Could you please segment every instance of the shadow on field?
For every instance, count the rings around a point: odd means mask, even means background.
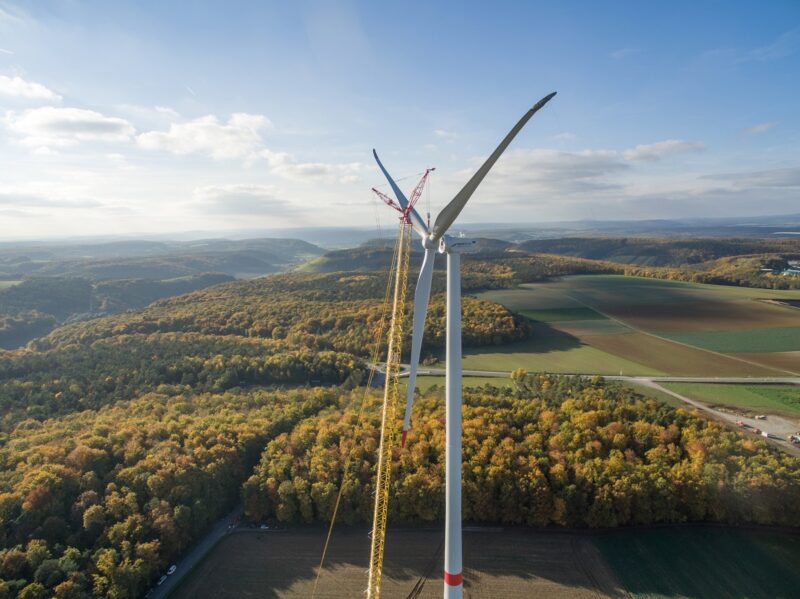
[[[465,529],[464,534],[464,597],[623,597],[613,575],[588,537],[583,535],[495,529]],[[310,597],[325,537],[324,529],[314,528],[278,533],[241,532],[228,536],[177,592],[172,595],[173,599],[209,599]],[[382,585],[382,598],[407,598],[419,579],[429,575],[418,598],[441,597],[443,560],[438,550],[443,538],[442,529],[407,529],[388,531]],[[315,596],[321,598],[360,597],[366,585],[370,541],[366,530],[343,529],[335,532]]]
[[[547,323],[536,321],[532,321],[533,330],[530,338],[524,341],[496,346],[464,346],[470,349],[471,353],[492,354],[502,353],[503,354],[516,352],[535,353],[564,352],[584,345],[578,338],[568,333],[553,327]]]
[[[687,527],[629,531],[620,530],[597,536],[595,543],[625,587],[633,596],[656,597],[685,597],[693,599],[726,599],[787,598],[800,596],[800,533],[769,530],[695,526]]]

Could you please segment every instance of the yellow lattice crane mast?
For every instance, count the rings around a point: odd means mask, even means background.
[[[408,283],[408,272],[411,236],[411,226],[402,221],[400,225],[395,273],[392,313],[389,330],[387,357],[385,372],[385,385],[382,409],[381,428],[375,491],[375,499],[367,596],[371,599],[380,598],[381,580],[389,502],[389,490],[391,479],[392,453],[395,443],[396,423],[396,409],[401,393],[399,383],[405,315],[405,307]]]
[[[421,194],[428,177],[432,169],[428,169],[413,191],[410,199],[402,206],[376,189],[372,189],[383,201],[401,213],[400,224],[396,248],[392,313],[389,330],[381,429],[375,491],[375,500],[367,594],[368,599],[378,599],[380,594],[391,477],[392,457],[397,427],[396,410],[401,393],[399,380],[406,309],[406,301],[408,286],[408,276],[412,229],[408,215]]]

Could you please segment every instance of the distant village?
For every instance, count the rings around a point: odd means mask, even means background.
[[[764,268],[760,269],[765,272],[770,272],[774,274],[785,276],[800,276],[800,260],[789,260],[787,263],[789,267],[782,269]]]

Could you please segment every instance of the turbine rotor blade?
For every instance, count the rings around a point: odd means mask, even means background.
[[[410,424],[415,386],[427,311],[430,295],[434,263],[436,252],[432,249],[425,249],[423,261],[415,291],[410,366],[407,393],[407,398],[402,431],[401,447],[405,446],[406,439]]]
[[[385,168],[378,156],[377,152],[373,148],[373,155],[380,169],[383,173],[396,196],[402,208],[406,208],[410,202]],[[409,214],[412,226],[414,229],[423,239],[427,237],[429,232],[426,223],[417,212],[415,208],[412,208]]]
[[[437,241],[446,232],[456,219],[474,192],[492,167],[511,142],[533,115],[555,96],[557,92],[553,92],[540,100],[524,115],[505,137],[495,150],[466,184],[438,215],[432,228],[430,236],[433,241]]]

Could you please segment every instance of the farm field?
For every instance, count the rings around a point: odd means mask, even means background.
[[[587,599],[625,597],[615,578],[588,536],[561,533],[538,533],[524,530],[466,529],[464,533],[465,598],[543,597]],[[177,599],[306,598],[310,596],[324,540],[324,529],[313,529],[275,533],[242,532],[227,536],[203,563],[171,597]],[[442,557],[436,550],[443,539],[443,529],[388,530],[381,597],[405,599],[422,576],[430,575],[418,598],[441,598]],[[332,540],[328,559],[317,588],[316,598],[360,598],[365,587],[369,541],[366,530],[337,530]]]
[[[800,559],[800,535],[773,531],[707,527],[687,527],[638,530],[615,530],[597,534],[516,529],[468,528],[464,529],[465,597],[495,599],[510,597],[599,598],[633,597],[637,599],[678,598],[706,599],[749,598],[795,598],[800,579],[796,565]],[[324,530],[317,528],[267,534],[249,530],[228,535],[171,597],[175,599],[297,598],[310,596],[325,534]],[[441,597],[441,555],[436,552],[443,536],[440,529],[388,530],[382,597],[406,598],[421,577],[428,576],[419,598]],[[369,541],[365,530],[341,529],[335,532],[315,596],[323,598],[347,598],[360,596],[365,586]]]
[[[693,399],[707,403],[733,406],[758,412],[768,412],[779,413],[795,417],[800,416],[800,387],[788,385],[762,385],[687,383],[661,383],[664,387]]]
[[[502,347],[508,359],[500,361],[492,351],[465,349],[465,368],[494,369],[490,364],[504,363],[504,371],[519,367],[561,372],[616,374],[666,374],[680,376],[775,376],[800,373],[800,312],[790,307],[761,300],[800,298],[800,292],[742,288],[610,275],[567,276],[550,282],[524,285],[516,289],[487,291],[477,294],[480,298],[500,303],[536,321],[533,339],[525,345]]]
[[[23,281],[17,280],[0,280],[0,290],[6,289],[14,286],[22,282]]]
[[[636,599],[652,599],[685,597],[695,599],[784,598],[797,597],[800,586],[800,571],[796,568],[800,560],[800,535],[767,531],[718,528],[679,528],[636,531],[619,531],[595,537],[594,542],[630,595]]]

